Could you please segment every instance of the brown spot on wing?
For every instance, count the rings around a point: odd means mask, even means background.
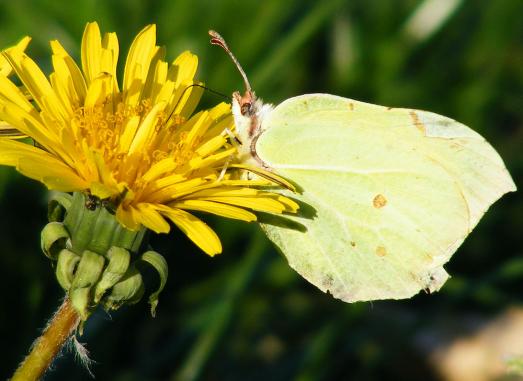
[[[420,120],[418,116],[415,111],[410,111],[409,114],[411,117],[413,121],[413,123],[421,132],[426,133],[426,129],[424,125]]]
[[[348,105],[349,108],[352,112],[354,109],[354,105],[351,101]]]
[[[376,249],[376,255],[380,256],[378,257],[383,257],[387,255],[387,253],[386,248],[382,246],[378,246]]]
[[[384,207],[387,203],[387,199],[381,194],[379,194],[375,196],[373,200],[373,206],[378,209]]]
[[[351,241],[350,244],[353,248],[354,247],[356,246],[356,243],[353,241]]]

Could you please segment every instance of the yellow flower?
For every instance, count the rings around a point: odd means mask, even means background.
[[[170,64],[164,60],[165,49],[156,45],[155,25],[149,25],[138,34],[130,48],[125,65],[123,84],[117,81],[118,40],[114,33],[107,33],[102,37],[97,23],[88,23],[84,33],[81,50],[81,70],[58,41],[51,41],[53,71],[48,78],[22,49],[7,50],[3,54],[31,97],[32,101],[8,78],[5,71],[0,71],[0,118],[35,141],[34,146],[10,139],[0,139],[0,164],[12,166],[26,176],[44,183],[48,188],[65,192],[82,191],[112,203],[119,223],[134,231],[142,225],[156,232],[169,232],[169,219],[210,256],[221,252],[221,243],[213,230],[188,211],[206,212],[246,221],[256,221],[255,211],[275,213],[294,212],[299,208],[295,202],[263,188],[273,186],[280,179],[269,175],[269,179],[243,180],[239,173],[241,166],[228,164],[237,151],[224,131],[233,128],[230,106],[224,103],[193,114],[203,91],[194,77],[197,67],[197,56],[185,51]]]

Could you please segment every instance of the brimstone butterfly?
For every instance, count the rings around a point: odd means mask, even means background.
[[[290,266],[315,286],[346,302],[408,298],[422,290],[430,292],[439,290],[449,276],[443,267],[490,206],[505,193],[517,190],[497,151],[476,132],[464,125],[449,118],[425,111],[378,106],[328,94],[310,94],[293,97],[274,107],[262,103],[251,90],[247,77],[219,34],[210,30],[211,42],[224,48],[236,64],[245,81],[246,91],[242,97],[238,92],[233,94],[233,111],[241,161],[257,165],[297,184],[300,191],[296,194],[284,189],[280,192],[313,208],[316,214],[312,218],[302,215],[286,217],[306,228],[302,230],[262,223],[263,230],[288,259]]]

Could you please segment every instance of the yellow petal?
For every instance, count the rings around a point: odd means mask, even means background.
[[[76,107],[71,103],[71,96],[67,91],[67,87],[60,82],[61,80],[56,72],[50,74],[49,79],[53,88],[55,93],[64,107],[66,111],[70,115],[72,115]]]
[[[296,213],[299,209],[300,208],[298,203],[287,197],[283,196],[277,196],[277,198],[278,202],[279,202],[285,206],[285,210],[283,211],[290,213]]]
[[[168,205],[173,207],[181,209],[198,211],[215,214],[224,217],[242,220],[248,222],[257,220],[256,215],[244,209],[229,205],[214,202],[199,200],[194,200],[189,200],[178,201]]]
[[[132,154],[134,152],[145,148],[156,132],[156,127],[159,113],[162,111],[165,106],[164,102],[153,105],[155,106],[152,109],[140,124],[133,140],[129,149],[129,154]]]
[[[169,157],[158,162],[152,165],[148,170],[142,177],[142,181],[146,182],[150,182],[157,179],[166,173],[174,170],[177,165],[173,158]]]
[[[153,189],[157,190],[161,189],[178,184],[188,179],[183,175],[179,174],[174,174],[166,176],[165,176],[156,180],[152,181],[149,183],[151,191]],[[197,183],[200,184],[202,183],[202,180],[198,180]]]
[[[221,186],[242,187],[265,187],[269,186],[274,187],[274,183],[270,181],[263,179],[255,179],[251,180],[243,179],[237,180],[239,179],[229,179],[226,178],[220,181]]]
[[[197,154],[203,157],[209,155],[218,150],[224,146],[227,140],[224,136],[220,135],[218,135],[208,141],[199,147],[196,151]]]
[[[18,171],[26,176],[44,183],[48,188],[67,192],[86,189],[88,184],[81,178],[69,167],[46,152],[33,146],[12,140],[0,139],[0,164],[16,167]]]
[[[156,49],[155,45],[156,41],[156,29],[155,25],[149,25],[142,30],[135,38],[129,50],[124,72],[123,89],[126,104],[133,106],[137,104],[140,99],[140,94],[145,82],[153,55]]]
[[[169,76],[175,83],[177,88],[178,87],[189,82],[192,82],[197,70],[198,64],[198,57],[189,51],[184,51],[174,60],[172,68]]]
[[[169,225],[159,212],[155,209],[154,205],[146,203],[141,203],[137,205],[136,211],[137,213],[136,219],[140,221],[142,225],[143,225],[149,229],[154,231],[157,233],[168,233],[170,229]]]
[[[89,184],[79,177],[77,175],[71,168],[51,157],[34,159],[35,158],[25,157],[20,159],[16,167],[18,171],[27,177],[34,179],[43,183],[50,189],[65,192],[79,191],[87,189]]]
[[[208,197],[252,197],[260,194],[261,192],[257,189],[242,187],[216,187],[214,188],[201,190],[199,191],[195,191],[191,196],[195,198]]]
[[[130,230],[136,230],[140,228],[140,223],[137,218],[138,214],[132,206],[125,206],[121,204],[118,208],[116,212],[116,216],[119,222],[125,227]]]
[[[0,104],[5,103],[14,103],[21,109],[28,113],[30,113],[34,116],[38,115],[37,111],[35,110],[33,106],[28,100],[24,93],[13,83],[9,79],[5,77],[0,75]]]
[[[101,199],[105,199],[110,197],[119,195],[119,192],[115,192],[115,189],[103,183],[94,181],[96,182],[90,182],[89,185],[90,193],[94,196],[95,196]]]
[[[17,105],[8,103],[1,107],[0,105],[0,118],[6,122],[14,126],[23,133],[32,138],[45,148],[61,157],[65,157],[67,156],[63,148],[60,144],[59,138],[53,131],[49,131],[44,123],[26,112]]]
[[[2,55],[0,55],[0,75],[7,77],[13,73],[13,69],[11,65],[6,58]],[[26,36],[19,43],[14,46],[5,50],[11,52],[15,52],[15,54],[20,54],[25,51],[31,39],[30,37]]]
[[[281,203],[274,199],[269,197],[265,198],[260,196],[254,197],[207,197],[199,198],[202,200],[218,202],[240,206],[240,207],[249,208],[253,210],[266,212],[273,213],[281,213],[286,211],[286,207]]]
[[[188,145],[192,146],[196,139],[200,138],[206,131],[212,121],[209,117],[208,119],[209,114],[206,110],[202,112],[198,113],[198,117],[195,124],[191,128],[188,132],[187,136],[185,140]]]
[[[102,49],[103,53],[102,55],[101,70],[105,72],[110,73],[114,80],[113,83],[115,91],[118,92],[117,72],[117,67],[119,52],[119,45],[116,33],[106,33],[103,38],[102,43]]]
[[[101,74],[96,78],[92,80],[88,88],[86,96],[84,105],[86,109],[93,109],[97,106],[102,104],[106,100],[107,94],[112,92],[112,79],[111,75],[107,74]]]
[[[175,95],[175,82],[168,77],[169,66],[167,62],[159,60],[156,64],[153,77],[148,83],[149,90],[148,88],[149,95],[153,103],[160,101],[168,102],[169,106],[167,109],[171,112],[172,110],[171,103],[172,99]]]
[[[235,168],[244,169],[255,174],[271,181],[279,185],[288,189],[293,192],[296,192],[296,189],[294,185],[285,179],[271,172],[258,167],[246,165],[236,164],[231,164],[230,167]]]
[[[0,120],[0,138],[16,139],[20,139],[28,137],[25,135],[8,123],[4,121]]]
[[[153,104],[158,101],[157,96],[165,81],[167,74],[168,66],[167,62],[164,61],[166,52],[165,48],[156,46],[155,51],[151,60],[149,67],[149,71],[144,86],[142,90],[142,99],[150,99]],[[164,99],[163,101],[167,102],[169,99]]]
[[[169,70],[168,79],[174,82],[174,86],[176,90],[167,108],[171,113],[187,118],[193,113],[203,93],[202,84],[193,80],[194,76],[196,72],[198,64],[198,57],[186,50],[176,58]]]
[[[299,205],[287,197],[274,193],[266,192],[251,188],[243,188],[234,187],[226,188],[223,186],[194,192],[189,196],[193,199],[199,199],[227,203],[250,208],[256,210],[276,213],[298,211]]]
[[[101,40],[101,35],[99,27],[95,21],[91,23],[87,23],[83,35],[81,49],[81,55],[82,67],[85,77],[88,86],[95,78],[97,78],[101,71],[101,62],[100,60],[102,47]]]
[[[94,194],[102,199],[104,198],[115,195],[121,192],[124,189],[119,189],[118,184],[113,175],[113,173],[105,161],[102,153],[98,151],[93,151],[93,155],[94,163],[96,167],[98,173],[98,177],[101,181],[105,188],[107,193],[103,194]]]
[[[21,142],[5,139],[0,139],[0,164],[10,166],[16,166],[19,159],[23,157],[40,158],[45,159],[50,156],[47,152],[35,147]]]
[[[200,178],[195,178],[190,180],[176,183],[173,185],[167,186],[150,193],[148,196],[148,200],[157,203],[161,203],[172,200],[176,198],[182,197],[188,193],[194,192],[195,188],[208,182],[204,179]]]
[[[211,256],[221,253],[222,249],[221,243],[215,232],[207,225],[202,221],[191,214],[181,210],[167,207],[168,206],[158,205],[157,207],[160,212],[169,219],[182,230],[182,232],[205,252]]]
[[[191,160],[189,164],[192,169],[196,169],[206,167],[210,167],[224,161],[229,158],[233,157],[236,152],[236,148],[232,148],[221,152],[204,158],[197,157]]]
[[[207,130],[206,137],[208,138],[223,134],[226,130],[226,129],[230,130],[234,130],[234,122],[233,118],[229,104],[221,103],[227,106],[226,113],[220,115],[215,119],[215,123],[212,127]]]
[[[140,124],[140,118],[137,114],[128,119],[123,129],[123,133],[120,137],[119,144],[119,152],[127,153],[129,150],[137,131]]]
[[[50,42],[53,53],[53,67],[60,85],[64,88],[63,91],[68,92],[70,103],[76,106],[82,105],[86,95],[87,87],[84,78],[80,69],[75,62],[57,40],[55,40]],[[53,84],[53,88],[57,89]]]
[[[195,110],[203,94],[204,89],[203,87],[203,83],[199,82],[194,82],[183,85],[174,93],[178,96],[172,98],[174,99],[171,102],[172,108],[170,109],[173,114],[178,115],[184,118],[188,118]]]
[[[55,93],[51,85],[44,74],[35,62],[24,53],[18,54],[11,52],[5,52],[5,56],[22,82],[42,111],[47,112],[54,120],[69,121],[70,115],[61,103]]]

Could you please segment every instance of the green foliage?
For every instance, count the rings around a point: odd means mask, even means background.
[[[178,232],[154,240],[151,245],[167,259],[170,274],[154,319],[149,315],[147,301],[109,315],[99,311],[87,322],[82,340],[86,342],[96,362],[92,370],[99,380],[238,380],[437,379],[437,374],[428,364],[429,346],[419,340],[442,327],[445,321],[457,321],[467,314],[487,318],[521,302],[523,201],[516,192],[496,203],[446,268],[453,277],[438,295],[419,295],[408,301],[345,304],[321,293],[294,273],[255,226],[205,217],[224,241],[224,254],[210,259]],[[312,92],[325,92],[379,104],[425,109],[452,117],[477,130],[500,152],[518,185],[523,175],[522,145],[523,141],[523,23],[520,0],[457,2],[455,11],[438,22],[429,33],[413,32],[408,20],[422,1],[312,1],[245,1],[161,0],[155,1],[91,0],[60,2],[48,0],[19,0],[0,3],[0,46],[8,46],[27,34],[34,37],[28,52],[44,67],[50,67],[48,40],[59,39],[69,51],[79,58],[79,43],[86,21],[98,21],[103,31],[117,31],[122,52],[126,51],[132,38],[146,23],[158,23],[158,39],[172,59],[187,48],[200,56],[199,78],[212,89],[228,94],[242,87],[242,80],[225,54],[208,43],[207,29],[219,30],[244,67],[259,97],[274,104],[292,96]],[[5,168],[0,169],[1,306],[2,352],[0,379],[9,376],[63,295],[49,261],[39,250],[39,234],[46,221],[47,192],[39,185]],[[88,373],[69,356],[61,357],[46,380],[91,379]],[[158,289],[158,279],[153,268],[145,277],[148,292]],[[214,94],[206,94],[203,107],[220,101]]]

